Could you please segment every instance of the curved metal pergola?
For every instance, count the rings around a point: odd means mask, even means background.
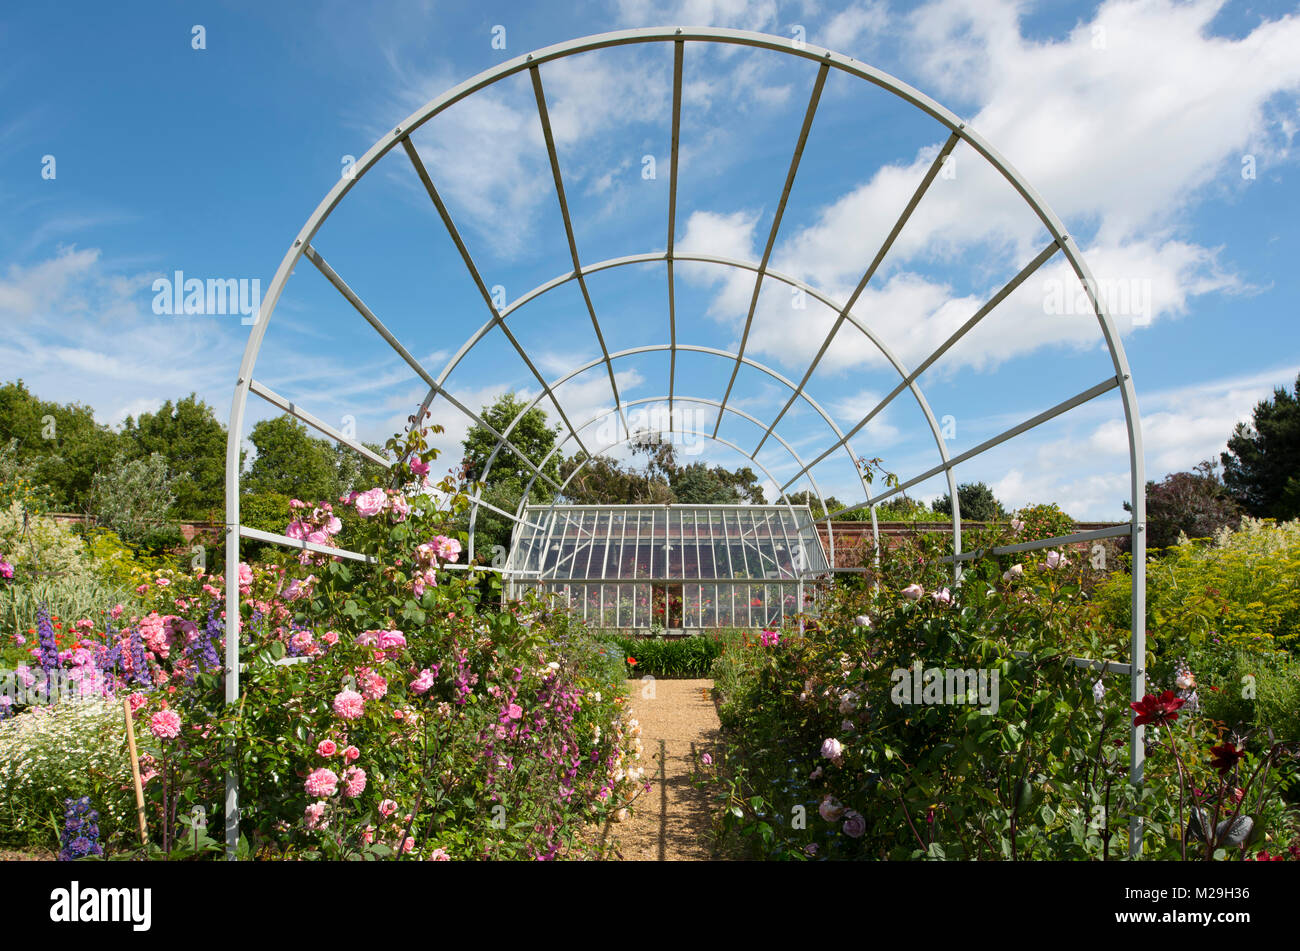
[[[1045,202],[992,146],[948,109],[898,79],[844,55],[787,38],[731,29],[684,27],[623,30],[561,43],[509,60],[457,85],[422,106],[374,144],[355,165],[352,175],[340,178],[298,232],[272,279],[243,355],[230,415],[226,468],[226,617],[238,617],[240,542],[245,538],[360,560],[367,556],[242,526],[239,516],[241,442],[248,398],[251,393],[386,469],[392,463],[254,378],[258,355],[286,282],[301,258],[307,258],[429,388],[415,418],[420,420],[438,397],[497,440],[481,478],[485,478],[503,450],[516,456],[532,475],[513,514],[472,496],[470,552],[480,507],[520,524],[534,486],[541,480],[560,498],[565,489],[542,470],[553,455],[571,442],[590,459],[642,436],[628,425],[627,408],[666,402],[668,434],[707,439],[745,456],[771,479],[788,506],[790,488],[806,478],[827,522],[847,512],[869,507],[874,536],[877,504],[937,475],[945,478],[952,503],[952,554],[947,557],[959,582],[964,561],[990,554],[1007,554],[1120,535],[1131,538],[1133,587],[1130,659],[1128,664],[1074,659],[1079,665],[1130,675],[1132,700],[1145,693],[1145,481],[1140,422],[1133,382],[1121,341],[1077,245]],[[686,45],[729,43],[817,62],[818,69],[760,261],[755,262],[675,249],[679,142]],[[577,54],[622,46],[671,42],[673,53],[671,148],[666,249],[584,264],[579,254],[540,67]],[[827,77],[832,69],[880,88],[927,115],[947,131],[946,139],[850,296],[840,301],[797,278],[771,269],[769,263]],[[908,369],[868,325],[851,312],[955,147],[964,141],[1011,185],[1051,236],[1049,244],[916,367]],[[527,72],[531,81],[572,267],[499,309],[410,135],[443,111],[502,80]],[[958,455],[951,455],[918,381],[921,375],[1059,251],[1073,270],[1096,317],[1115,372],[1082,392]],[[486,318],[435,376],[403,345],[311,243],[342,199],[382,157],[401,146],[443,223],[487,309]],[[955,471],[959,465],[1113,389],[1121,396],[1129,443],[1131,520],[1123,525],[975,552],[962,551],[961,520]],[[799,381],[792,380],[746,353],[761,290],[767,278],[800,290],[836,313],[833,323]],[[738,348],[732,351],[681,342],[678,338],[675,266],[679,261],[754,274],[753,289]],[[610,352],[586,280],[593,273],[659,262],[665,265],[668,342]],[[846,431],[806,392],[810,379],[846,321],[860,332],[899,376],[898,384]],[[936,443],[937,465],[872,496],[850,441],[905,390],[912,395]],[[526,316],[527,305],[570,283],[577,283],[601,355],[554,380],[546,380],[508,323]],[[499,329],[536,381],[539,391],[500,432],[449,391],[447,379],[492,329]],[[628,400],[620,394],[614,363],[656,351],[670,356],[666,396]],[[524,414],[545,400],[551,402],[566,433],[546,458],[536,464],[509,439]],[[609,381],[614,406],[575,426],[554,392],[565,383],[602,368]],[[742,365],[766,374],[789,393],[780,411],[766,423],[729,403]],[[813,475],[814,467],[842,451],[854,465],[864,499],[832,513]],[[677,355],[692,352],[721,359],[730,372],[720,397],[677,392]],[[829,444],[808,461],[775,431],[777,425],[800,400],[812,409],[831,435]],[[729,413],[764,430],[752,452],[718,434],[723,420]],[[780,445],[798,469],[784,484],[757,457],[770,438]],[[717,410],[712,428],[684,428],[674,422],[678,402]],[[616,414],[623,433],[606,446],[590,447],[581,435],[595,423]],[[231,857],[238,837],[238,782],[227,777],[225,829]],[[239,638],[226,637],[226,700],[239,699]],[[1142,727],[1133,727],[1130,739],[1130,778],[1139,784],[1143,773]]]

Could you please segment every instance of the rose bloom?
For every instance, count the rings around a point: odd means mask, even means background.
[[[345,689],[334,698],[333,705],[334,712],[343,719],[352,720],[358,719],[364,715],[364,700],[360,693],[352,690]]]
[[[405,638],[401,631],[394,630],[378,632],[377,645],[380,649],[387,650],[405,647],[407,643]]]
[[[442,560],[448,562],[457,562],[461,548],[460,541],[441,535],[434,537],[432,544],[435,554]]]
[[[164,710],[152,715],[150,723],[150,729],[154,736],[160,739],[173,739],[179,735],[181,727],[181,718],[175,711]]]
[[[819,814],[825,821],[830,822],[837,821],[845,812],[845,808],[829,795],[826,794],[818,808]]]
[[[426,668],[421,671],[415,680],[411,682],[410,687],[411,691],[416,694],[422,694],[431,689],[434,684],[434,677],[430,670]]]
[[[856,839],[861,837],[866,832],[866,825],[864,817],[855,811],[851,810],[847,810],[844,814],[841,830],[850,837]]]
[[[860,615],[855,618],[855,625],[859,627],[870,627],[871,625],[870,618],[865,615]]]
[[[133,713],[137,711],[147,702],[144,694],[138,691],[133,693],[129,696],[130,708]]]
[[[349,767],[344,773],[342,778],[344,785],[344,795],[350,798],[357,798],[366,789],[367,776],[364,770],[358,767]]]
[[[335,742],[331,740],[323,740],[317,745],[317,754],[324,757],[333,757],[337,752],[337,746]]]
[[[344,761],[349,764],[358,759],[360,755],[359,749],[355,745],[350,745],[344,749],[343,754]]]
[[[334,631],[327,631],[322,636],[322,640],[327,644],[332,646],[337,643],[339,636],[338,632]]]
[[[326,768],[317,768],[310,773],[305,782],[304,787],[308,795],[315,797],[332,796],[337,790],[339,778],[333,771]]]
[[[385,799],[378,805],[378,810],[382,817],[388,818],[395,814],[398,808],[398,804],[393,800],[389,799]]]
[[[387,694],[388,684],[386,678],[375,672],[368,672],[362,679],[362,691],[365,700],[380,700]]]
[[[951,605],[953,600],[950,591],[946,586],[938,591],[932,593],[932,598],[936,603],[946,605]]]
[[[371,517],[383,511],[388,501],[387,495],[382,488],[376,487],[357,495],[355,502],[355,507],[358,514],[364,517]]]
[[[902,594],[910,600],[918,600],[924,592],[922,586],[914,582],[903,589]]]
[[[1059,552],[1054,550],[1048,552],[1046,556],[1045,564],[1048,569],[1055,569],[1069,564],[1069,560]]]
[[[1022,564],[1017,563],[1002,575],[1004,581],[1010,581],[1023,575],[1024,570]]]
[[[309,830],[322,829],[327,828],[327,823],[322,823],[321,818],[325,810],[325,803],[321,802],[317,802],[308,805],[305,810],[306,825]]]
[[[826,738],[821,747],[821,754],[823,758],[830,759],[837,759],[842,755],[843,749],[842,744],[836,738]]]
[[[452,857],[442,848],[440,847],[433,850],[428,857],[428,860],[433,861],[450,861]]]
[[[394,496],[391,501],[391,514],[395,521],[401,522],[405,520],[410,512],[410,507],[409,503],[404,495],[399,494]]]

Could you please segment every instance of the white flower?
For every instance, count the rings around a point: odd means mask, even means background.
[[[1014,565],[1007,571],[1003,573],[1003,580],[1008,582],[1022,576],[1024,571],[1022,564],[1018,563]]]

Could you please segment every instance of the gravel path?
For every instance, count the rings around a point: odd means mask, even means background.
[[[633,714],[641,723],[644,761],[652,786],[635,801],[632,818],[608,828],[623,860],[646,861],[710,860],[715,857],[711,833],[712,821],[707,795],[692,784],[695,757],[706,752],[717,755],[720,727],[711,695],[713,680],[658,680],[653,682],[653,696],[643,696],[647,687],[638,680],[628,681]]]

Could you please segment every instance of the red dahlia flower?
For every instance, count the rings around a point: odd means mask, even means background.
[[[1232,743],[1224,743],[1211,748],[1210,752],[1212,757],[1210,765],[1222,775],[1226,775],[1245,755],[1245,749]]]
[[[1129,705],[1138,715],[1134,720],[1134,727],[1148,724],[1163,725],[1177,720],[1178,715],[1177,711],[1187,700],[1176,697],[1172,690],[1166,690],[1158,697],[1152,694],[1145,695],[1141,701],[1133,702]]]

